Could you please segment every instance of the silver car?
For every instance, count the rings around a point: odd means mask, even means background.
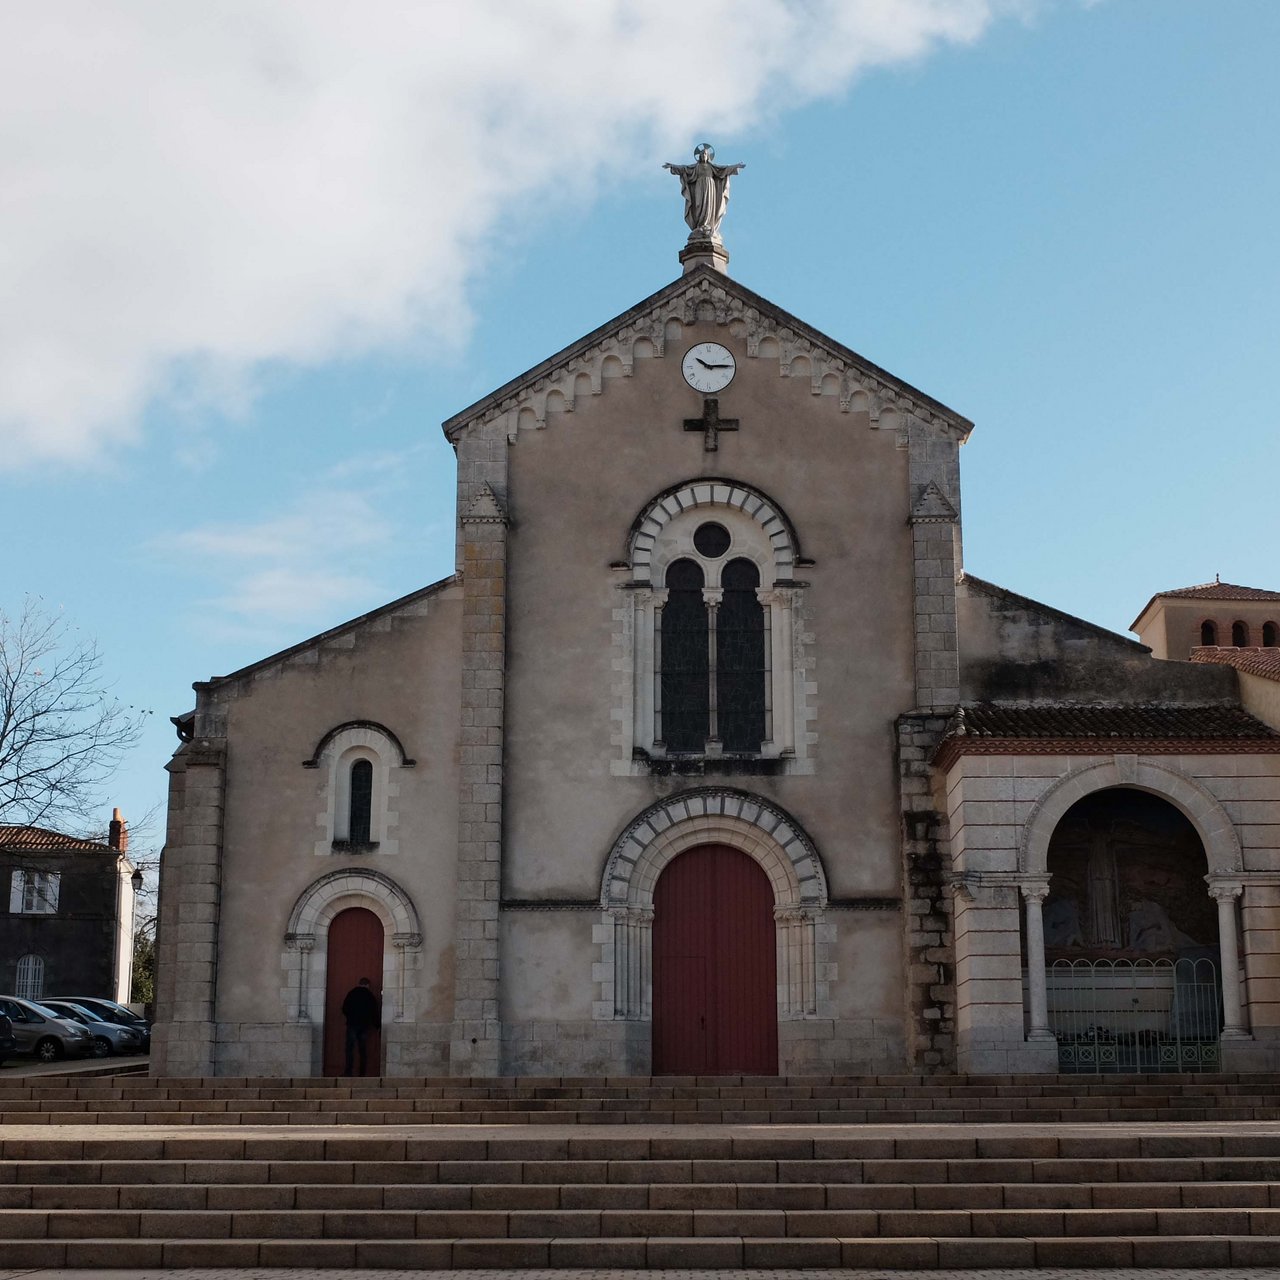
[[[113,1054],[137,1055],[143,1052],[143,1038],[141,1033],[134,1028],[109,1022],[87,1007],[74,1002],[53,999],[44,1001],[42,1005],[62,1017],[75,1021],[87,1029],[93,1040],[91,1052],[95,1057],[104,1057]]]
[[[0,997],[0,1010],[10,1019],[17,1044],[12,1052],[17,1055],[32,1055],[42,1062],[52,1062],[62,1057],[84,1057],[92,1051],[92,1037],[85,1027],[36,1002],[6,995]]]

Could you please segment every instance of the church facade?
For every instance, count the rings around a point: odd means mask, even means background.
[[[964,573],[958,456],[971,422],[729,278],[718,242],[690,240],[682,277],[443,424],[459,465],[456,574],[229,676],[198,684],[195,712],[179,718],[161,884],[154,1070],[162,1075],[316,1075],[341,1071],[343,995],[368,976],[383,1006],[373,1051],[384,1075],[590,1075],[1056,1071],[1177,1038],[1173,1058],[1247,1070],[1280,1068],[1280,706],[1267,690],[1246,702],[1237,665],[1151,649]],[[1143,1025],[1084,1018],[1123,979],[1142,988]],[[1185,1013],[1196,981],[1210,993],[1195,1019]]]

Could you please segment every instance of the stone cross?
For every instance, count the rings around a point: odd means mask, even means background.
[[[704,398],[703,414],[700,418],[683,420],[685,432],[700,431],[704,433],[704,452],[718,451],[718,433],[724,431],[739,431],[739,419],[720,419],[718,409],[718,399],[713,397]]]

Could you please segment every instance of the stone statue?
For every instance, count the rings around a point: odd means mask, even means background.
[[[1129,948],[1141,953],[1156,952],[1169,952],[1198,945],[1196,941],[1180,929],[1173,923],[1164,907],[1152,901],[1140,900],[1133,903],[1128,920]]]
[[[664,167],[680,179],[685,202],[685,220],[690,229],[689,242],[702,241],[720,242],[719,229],[727,207],[731,177],[743,169],[745,164],[719,165],[714,164],[714,148],[704,141],[694,149],[695,163],[690,165],[664,164]]]
[[[1081,929],[1079,907],[1074,898],[1053,896],[1045,903],[1043,921],[1045,946],[1055,948],[1083,947],[1085,943]]]

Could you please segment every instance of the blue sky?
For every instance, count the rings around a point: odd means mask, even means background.
[[[658,167],[708,135],[723,162],[745,161],[723,229],[734,277],[977,422],[963,455],[966,566],[975,573],[1122,632],[1154,590],[1213,579],[1279,587],[1270,497],[1280,457],[1270,386],[1277,360],[1280,7],[1269,0],[864,0],[715,0],[698,28],[727,34],[694,48],[679,4],[605,5],[587,31],[570,0],[543,0],[508,16],[496,2],[407,30],[389,7],[363,6],[358,30],[345,6],[210,5],[216,32],[174,22],[171,7],[1,6],[0,94],[13,95],[0,130],[0,207],[0,431],[0,487],[8,516],[0,606],[12,610],[32,591],[98,639],[118,696],[153,713],[144,741],[105,799],[136,817],[163,800],[172,715],[192,706],[191,682],[234,669],[451,572],[453,461],[439,422],[675,277],[684,233],[677,182]],[[423,65],[463,68],[423,86]]]

